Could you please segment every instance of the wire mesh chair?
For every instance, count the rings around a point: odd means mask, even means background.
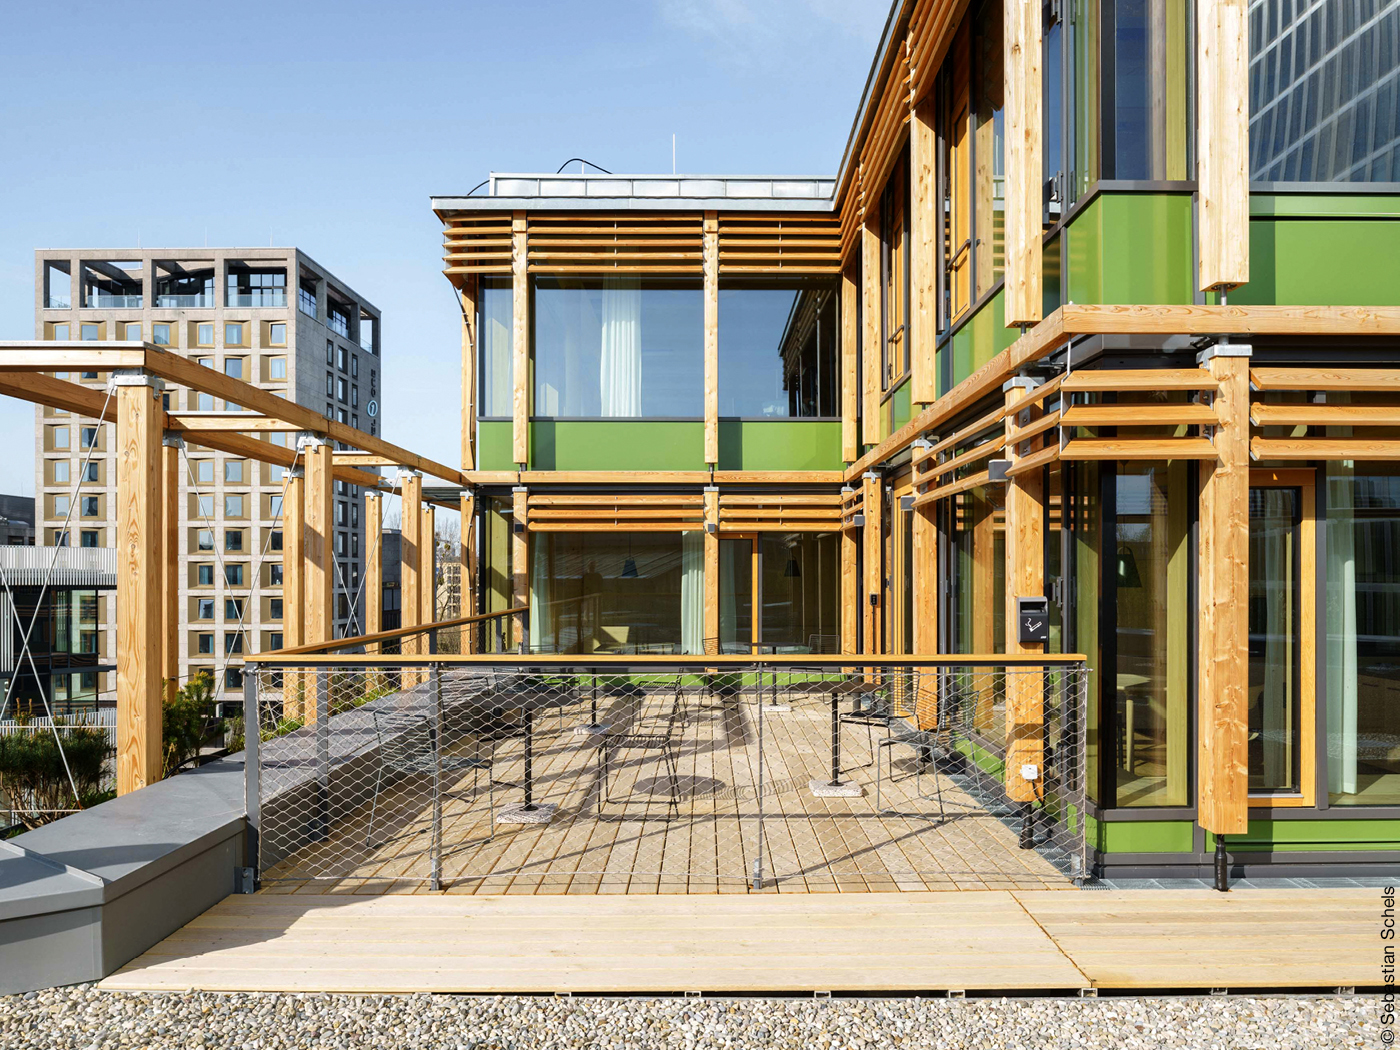
[[[431,776],[434,802],[441,797],[441,779],[443,774],[473,771],[473,792],[479,791],[479,777],[482,770],[487,771],[490,826],[494,835],[494,796],[492,772],[493,758],[489,747],[485,755],[445,755],[441,754],[439,732],[427,715],[408,715],[377,711],[373,715],[378,745],[379,766],[372,798],[372,807],[366,834],[366,847],[372,846],[373,831],[381,790],[388,775]]]
[[[617,751],[660,751],[665,763],[671,790],[668,804],[678,815],[680,802],[679,749],[683,734],[690,722],[680,678],[678,675],[671,701],[664,713],[635,719],[622,728],[601,734],[599,742],[600,812],[604,803],[610,803],[609,780],[613,753]]]

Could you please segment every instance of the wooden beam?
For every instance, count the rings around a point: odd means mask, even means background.
[[[1196,111],[1197,141],[1206,147],[1197,151],[1198,287],[1202,290],[1237,286],[1249,281],[1249,105],[1248,84],[1249,30],[1245,0],[1199,0],[1196,6],[1197,76]]]
[[[862,535],[862,549],[864,565],[864,586],[860,604],[864,618],[864,652],[870,654],[882,652],[882,634],[880,626],[884,608],[883,537],[883,494],[882,483],[877,475],[869,474],[863,478],[863,508],[865,519]]]
[[[853,275],[854,267],[848,266],[841,273],[841,391],[842,457],[847,464],[853,463],[860,455],[860,443],[858,429],[861,393],[860,382],[860,329],[858,323],[860,289]]]
[[[909,319],[911,346],[911,398],[915,404],[935,402],[937,396],[936,356],[938,304],[937,283],[940,207],[936,183],[937,153],[936,108],[934,95],[931,91],[912,110],[910,125],[911,198],[910,231],[911,242]]]
[[[464,474],[476,467],[475,432],[477,415],[476,392],[476,369],[477,355],[476,320],[478,285],[477,274],[466,275],[462,282],[460,303],[462,314],[461,345],[461,469]]]
[[[179,590],[181,572],[185,564],[180,552],[181,460],[179,445],[167,444],[162,446],[162,485],[161,489],[162,545],[160,562],[162,611],[161,620],[162,675],[165,681],[165,696],[172,701],[179,688],[180,655],[179,650],[180,627]]]
[[[863,392],[861,436],[866,445],[878,444],[881,439],[880,424],[882,341],[880,269],[881,246],[878,208],[869,208],[862,232],[862,366]]]
[[[117,792],[123,795],[156,782],[163,774],[162,719],[162,630],[163,591],[161,554],[162,508],[162,415],[158,393],[150,380],[125,377],[129,385],[119,386],[116,393],[117,524],[117,604],[122,620],[122,639],[117,651]]]
[[[474,490],[468,489],[461,492],[459,509],[460,516],[461,602],[459,616],[474,615],[477,611],[477,556],[476,552],[477,526],[476,500]],[[464,631],[462,652],[476,652],[477,629],[473,627]]]
[[[306,592],[305,527],[305,467],[300,465],[290,469],[286,478],[282,504],[281,525],[283,536],[282,562],[283,566],[283,648],[296,648],[307,643],[303,626]],[[300,721],[303,717],[305,682],[292,671],[284,681],[282,719]]]
[[[705,213],[703,221],[704,345],[704,461],[713,468],[719,464],[718,412],[719,406],[718,383],[718,306],[719,240],[717,212],[710,211]]]
[[[333,541],[333,490],[332,449],[328,443],[318,443],[304,449],[305,502],[303,526],[303,537],[305,557],[303,640],[306,645],[329,640],[333,637],[335,573]],[[308,723],[315,720],[317,711],[315,700],[310,697],[304,707],[304,718]],[[284,616],[288,611],[284,600]]]
[[[1045,643],[1021,643],[1017,614],[1017,597],[1046,596],[1044,561],[1044,472],[1030,471],[1008,479],[1005,509],[1005,594],[996,597],[1004,602],[1005,651],[1018,654],[1037,654],[1045,652]],[[1037,782],[1044,766],[1044,678],[1035,668],[1028,668],[1007,676],[1005,785],[1009,800],[1025,803],[1036,801]],[[1032,425],[1042,409],[1040,403],[1017,409],[1028,392],[1021,379],[1005,393],[1007,433]],[[1017,445],[1008,444],[1008,454],[1014,463],[1021,454],[1030,455],[1032,439]],[[1038,778],[1028,780],[1022,776],[1022,767],[1034,764]]]
[[[1244,834],[1248,827],[1249,586],[1249,357],[1216,355],[1209,360],[1209,369],[1220,385],[1214,405],[1219,421],[1213,440],[1219,459],[1203,463],[1199,519],[1198,770],[1198,821],[1203,828],[1216,834]]]
[[[1400,391],[1400,369],[1368,368],[1321,368],[1256,367],[1250,370],[1251,386],[1260,391],[1299,390],[1333,392],[1391,392]],[[1345,408],[1352,410],[1363,406],[1325,406]],[[1287,406],[1279,405],[1270,407],[1281,410]]]
[[[1005,139],[1005,324],[1010,327],[1038,323],[1042,318],[1042,233],[1043,229],[1042,88],[1041,64],[1043,15],[1040,5],[1026,0],[1005,0],[1003,38],[1005,90],[1004,111]]]
[[[91,341],[73,340],[38,341],[0,341],[0,371],[33,372],[106,371],[117,369],[143,369],[146,364],[142,343],[105,341],[106,345],[94,346]]]
[[[365,569],[364,586],[365,602],[364,633],[368,635],[377,634],[383,630],[382,616],[383,600],[383,544],[382,539],[383,497],[376,493],[366,494],[365,507]]]
[[[117,419],[115,399],[108,400],[105,391],[50,377],[40,373],[0,372],[0,393],[95,419],[113,422]]]
[[[1268,403],[1256,402],[1251,407],[1251,422],[1257,426],[1400,426],[1400,404],[1382,405]]]
[[[1278,439],[1254,437],[1251,442],[1251,457],[1257,460],[1366,460],[1375,461],[1400,459],[1400,440],[1389,439],[1347,438]]]
[[[703,611],[704,629],[704,641],[718,641],[720,637],[720,540],[719,533],[720,495],[718,488],[710,487],[704,491],[704,607]]]
[[[528,501],[528,489],[520,485],[513,490],[513,517],[511,529],[511,552],[513,605],[529,607],[530,599],[528,586],[529,574]],[[516,616],[514,637],[516,646],[532,644],[526,634],[526,619]]]
[[[527,220],[524,212],[516,212],[512,221],[512,423],[512,444],[514,461],[522,468],[529,462],[529,382],[530,378],[529,355],[529,286],[527,268],[528,245]]]
[[[417,627],[421,624],[422,584],[420,573],[422,558],[419,548],[423,541],[422,478],[416,472],[400,475],[401,502],[400,519],[401,541],[400,545],[401,557],[400,569],[401,587],[401,628]],[[417,636],[404,637],[401,652],[416,655],[424,651]]]
[[[1060,453],[1060,458],[1067,461],[1086,460],[1159,460],[1184,459],[1215,460],[1218,455],[1217,443],[1202,437],[1184,437],[1180,438],[1075,438],[1065,443]]]
[[[1209,372],[1203,369],[1174,369],[1098,370],[1076,371],[1064,379],[1060,388],[1065,392],[1108,391],[1122,392],[1127,391],[1155,392],[1160,391],[1188,391],[1213,390],[1217,385]]]
[[[188,432],[233,432],[237,433],[260,432],[297,432],[306,429],[300,426],[254,413],[218,413],[212,414],[185,412],[169,413],[170,427]]]

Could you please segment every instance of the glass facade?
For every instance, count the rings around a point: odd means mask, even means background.
[[[16,655],[23,651],[23,635],[33,621],[29,650],[36,666],[31,669],[27,656],[7,672],[15,680],[10,696],[11,709],[4,716],[45,714],[45,697],[58,713],[94,708],[97,701],[97,672],[114,669],[102,661],[99,618],[99,590],[72,588],[49,589],[40,602],[40,588],[24,586],[12,588],[12,603],[5,601],[5,628],[11,635],[9,650]]]
[[[726,651],[748,652],[751,644],[788,652],[827,652],[839,649],[840,613],[839,535],[832,533],[766,533],[720,540],[720,576],[718,592],[720,607],[720,643]],[[761,614],[754,624],[755,589]]]
[[[1329,796],[1333,805],[1400,804],[1400,467],[1393,463],[1354,463],[1342,461],[1329,464],[1326,476],[1326,716]]]
[[[484,278],[480,281],[477,326],[479,351],[477,415],[481,418],[510,418],[512,414],[512,334],[513,312],[512,286],[510,279]]]
[[[644,281],[622,278],[599,281],[541,278],[534,282],[532,318],[534,334],[534,416],[558,418],[703,418],[703,294],[701,281]]]
[[[753,418],[830,418],[839,416],[839,371],[838,282],[830,277],[749,282],[722,282],[718,294],[719,414],[724,417]]]

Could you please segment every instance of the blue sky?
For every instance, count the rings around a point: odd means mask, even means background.
[[[680,172],[835,174],[888,8],[888,0],[724,0],[291,3],[272,7],[133,1],[116,5],[80,2],[7,4],[0,42],[0,339],[33,335],[33,250],[44,247],[210,246],[296,245],[376,304],[384,314],[384,434],[391,440],[454,464],[458,456],[458,311],[440,264],[440,225],[427,206],[430,194],[465,193],[491,171],[551,171],[578,155],[615,172],[670,171],[673,132]],[[0,492],[33,494],[32,407],[0,397],[0,442],[14,453],[0,462]]]

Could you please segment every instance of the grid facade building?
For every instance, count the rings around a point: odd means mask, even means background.
[[[50,340],[143,339],[372,434],[380,433],[380,311],[296,248],[206,249],[46,250],[36,251],[36,338]],[[180,466],[180,676],[209,671],[224,688],[240,687],[242,654],[281,647],[283,636],[281,561],[281,502],[286,469],[186,443]],[[115,544],[116,462],[112,426],[59,410],[36,406],[37,531],[43,544],[109,548]],[[364,566],[363,490],[337,480],[334,493],[335,633],[358,632],[364,623],[363,602],[357,599]],[[169,412],[214,414],[240,411],[238,406],[196,391],[168,385],[162,395]],[[115,654],[119,631],[114,595],[107,595],[101,653]],[[60,377],[99,389],[107,388],[108,374],[87,371]],[[296,432],[260,432],[261,439],[296,447]],[[100,683],[107,700],[114,682]]]

